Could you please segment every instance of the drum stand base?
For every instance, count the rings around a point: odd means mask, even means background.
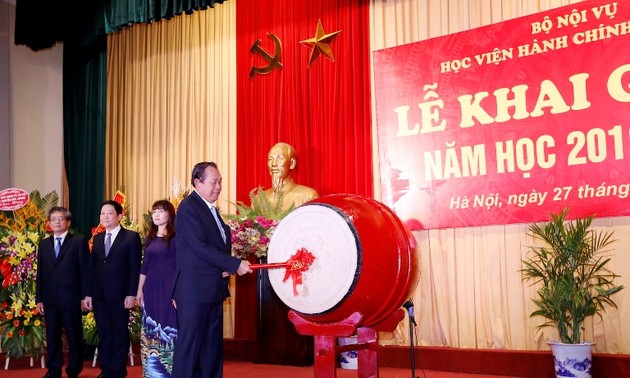
[[[358,378],[379,378],[377,357],[378,343],[378,331],[393,331],[398,323],[404,318],[404,311],[400,310],[391,315],[388,319],[374,327],[358,327],[363,319],[361,313],[356,312],[339,322],[322,324],[309,321],[291,309],[288,315],[289,319],[294,325],[298,334],[314,336],[314,378],[336,378],[337,357],[338,353],[353,350],[358,350]],[[342,346],[337,345],[337,337],[347,337],[357,334],[357,344],[346,345]]]

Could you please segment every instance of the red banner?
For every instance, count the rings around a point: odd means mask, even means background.
[[[468,31],[374,52],[377,117],[381,171],[382,200],[414,229],[421,229],[530,222],[548,220],[550,213],[569,206],[571,218],[588,215],[605,216],[630,215],[629,187],[630,181],[630,2],[588,1]]]

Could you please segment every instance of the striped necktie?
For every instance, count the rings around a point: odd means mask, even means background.
[[[111,245],[111,233],[107,233],[106,235],[105,242],[105,256],[107,257],[110,251]]]
[[[223,239],[224,243],[226,242],[226,234],[224,229],[219,219],[216,208],[213,205],[211,208],[212,213],[214,217],[220,232]]]

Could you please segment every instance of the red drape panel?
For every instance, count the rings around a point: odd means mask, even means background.
[[[274,143],[281,141],[292,144],[297,149],[298,163],[295,176],[298,183],[313,187],[322,195],[341,192],[372,196],[372,182],[369,56],[369,2],[357,0],[311,0],[307,1],[279,0],[269,1],[239,0],[237,6],[237,193],[239,200],[247,201],[249,191],[258,186],[268,187],[271,183],[266,166],[267,152]],[[314,37],[319,19],[326,33],[342,31],[330,45],[335,62],[322,55],[307,69],[310,50],[298,42]],[[259,55],[251,53],[249,48],[260,38],[262,47],[273,56],[275,51],[274,42],[266,33],[275,34],[282,42],[281,71],[275,70],[268,74],[248,77],[252,66],[263,67],[269,63]]]
[[[369,58],[369,2],[360,0],[310,0],[306,1],[284,0],[263,1],[255,0],[238,0],[236,13],[237,45],[237,199],[249,203],[249,191],[259,186],[269,187],[271,183],[266,164],[268,150],[277,142],[287,142],[296,148],[298,161],[295,176],[297,182],[315,188],[321,196],[333,193],[352,193],[372,197],[371,120]],[[255,338],[255,298],[246,298],[256,292],[243,280],[238,281],[237,290],[235,337]],[[330,46],[335,62],[322,55],[307,68],[311,50],[298,42],[315,37],[319,19],[326,33],[341,32]],[[260,38],[262,48],[271,55],[276,54],[275,43],[267,34],[273,33],[282,42],[281,69],[249,78],[251,66],[264,67],[269,64],[261,55],[249,52],[252,46]]]

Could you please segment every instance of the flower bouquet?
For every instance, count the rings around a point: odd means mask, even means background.
[[[245,259],[250,255],[254,255],[257,257],[262,257],[266,256],[271,237],[279,221],[267,219],[259,215],[252,219],[251,218],[231,219],[226,222],[231,229],[232,252],[234,256],[241,259]]]
[[[232,253],[236,257],[242,259],[247,259],[250,255],[254,255],[259,258],[266,256],[271,238],[280,220],[294,208],[292,207],[284,211],[281,209],[282,201],[281,195],[273,202],[268,199],[261,187],[258,187],[250,192],[251,207],[239,201],[235,205],[237,210],[235,214],[228,214],[223,216],[231,230]]]
[[[93,312],[91,311],[82,315],[83,339],[85,344],[90,345],[97,346],[99,341],[98,332]],[[142,314],[140,306],[136,306],[130,310],[128,328],[130,335],[130,341],[137,344],[140,340],[142,323]]]
[[[2,350],[6,352],[8,356],[19,358],[26,354],[35,357],[43,355],[45,347],[45,333],[43,316],[37,311],[35,300],[35,293],[25,289],[23,292],[18,292],[11,294],[10,299],[11,304],[9,306],[9,301],[3,301],[1,305],[0,322],[2,330]]]
[[[133,343],[138,343],[140,342],[142,326],[142,308],[137,305],[130,310],[128,328],[130,335],[130,341]]]
[[[48,229],[47,216],[48,209],[56,205],[58,198],[56,192],[52,192],[42,198],[38,191],[33,191],[29,197],[29,201],[23,207],[13,211],[0,211],[0,277],[2,284],[0,288],[0,348],[11,357],[19,358],[26,354],[35,357],[43,355],[45,347],[44,316],[36,309],[35,285],[37,266],[37,245]]]
[[[96,346],[99,340],[98,335],[96,324],[92,310],[86,314],[82,315],[83,340],[86,345],[91,345]]]

